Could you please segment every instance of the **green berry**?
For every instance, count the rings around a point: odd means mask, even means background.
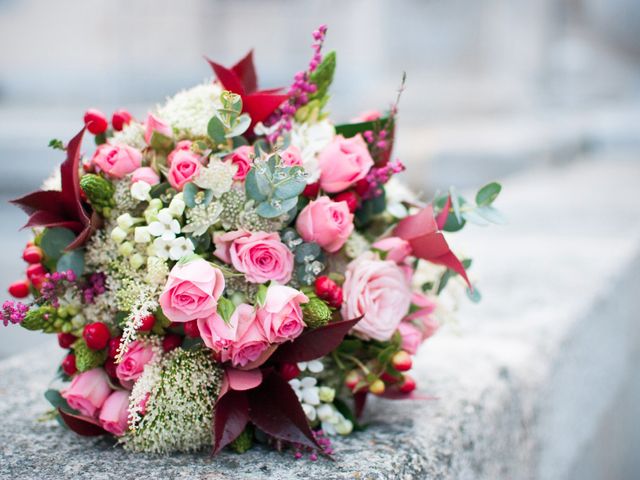
[[[302,305],[303,315],[304,321],[307,326],[311,328],[317,328],[325,325],[330,321],[332,314],[331,310],[324,301],[317,297],[312,297],[307,304]]]

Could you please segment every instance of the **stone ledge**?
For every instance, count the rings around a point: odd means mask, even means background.
[[[133,456],[113,447],[107,441],[82,439],[50,423],[38,423],[35,419],[47,408],[42,394],[54,371],[50,361],[61,353],[49,347],[0,362],[0,415],[5,419],[0,435],[0,477],[15,478],[204,478],[320,478],[324,480],[351,478],[568,478],[584,454],[583,447],[589,444],[639,355],[640,335],[633,313],[637,307],[640,225],[640,208],[636,192],[640,163],[625,160],[605,161],[587,161],[555,169],[543,168],[509,181],[499,205],[512,220],[509,228],[471,229],[460,238],[477,260],[473,269],[485,298],[479,306],[465,304],[459,313],[460,323],[446,328],[426,345],[416,363],[416,376],[422,389],[435,396],[437,400],[409,402],[374,401],[367,412],[371,428],[336,443],[336,461],[296,461],[289,455],[256,449],[242,456],[226,453],[211,460],[207,455]]]

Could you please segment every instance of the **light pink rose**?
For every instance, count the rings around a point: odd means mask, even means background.
[[[243,304],[239,304],[236,308],[230,320],[236,331],[236,340],[227,348],[222,350],[220,360],[223,362],[230,361],[235,367],[243,367],[252,362],[258,360],[263,353],[268,349],[269,343],[263,333],[256,319],[256,314],[254,309],[251,305]]]
[[[155,185],[160,182],[160,178],[158,174],[150,167],[140,167],[134,171],[131,177],[132,184],[140,181],[142,181],[150,185]]]
[[[144,139],[148,145],[154,132],[157,132],[167,137],[171,138],[173,134],[172,130],[169,124],[149,112],[145,124],[145,128]]]
[[[364,122],[376,120],[382,117],[382,113],[378,110],[373,109],[373,110],[364,111],[356,117],[351,120],[354,122]]]
[[[199,174],[201,166],[199,155],[192,151],[182,149],[172,151],[172,159],[167,176],[167,178],[172,187],[179,191],[183,189],[185,184],[191,182]]]
[[[153,349],[150,345],[137,340],[130,343],[126,352],[116,367],[116,375],[121,382],[136,381],[142,374],[145,366],[153,359],[154,354]]]
[[[129,392],[118,389],[112,393],[104,403],[99,415],[99,420],[103,429],[117,436],[122,436],[127,431],[128,425]]]
[[[113,178],[122,178],[140,167],[142,158],[141,152],[134,148],[126,145],[113,145],[108,143],[104,143],[97,148],[90,162],[101,171]]]
[[[321,188],[326,192],[333,193],[345,190],[358,181],[365,178],[374,163],[363,137],[359,134],[350,138],[345,138],[341,135],[336,136],[331,143],[320,152],[318,159],[321,172],[320,179]]]
[[[268,288],[264,304],[257,309],[257,320],[264,335],[270,343],[278,343],[296,338],[303,330],[305,326],[303,320],[302,311],[300,304],[310,301],[302,292],[287,286],[271,284]]]
[[[215,351],[219,352],[231,346],[236,340],[237,336],[238,318],[236,314],[237,308],[228,323],[224,322],[223,318],[217,313],[205,318],[201,318],[197,320],[198,329],[201,337],[206,346]]]
[[[208,317],[216,313],[217,307],[217,301],[223,293],[225,286],[225,281],[222,272],[203,259],[197,259],[184,264],[177,263],[170,272],[165,286],[159,300],[163,312],[172,322],[186,322]]]
[[[437,321],[432,314],[436,307],[435,302],[422,293],[413,293],[412,298],[412,302],[414,311],[405,317],[404,322],[409,322],[420,329],[422,336],[422,341],[426,340],[436,332],[439,326]]]
[[[214,237],[216,248],[214,255],[227,263],[231,263],[236,270],[245,274],[246,280],[252,283],[262,283],[272,280],[282,283],[286,283],[290,281],[294,265],[294,255],[281,240],[277,233],[238,231],[233,231]]]
[[[191,152],[192,142],[189,140],[182,140],[177,143],[174,148],[167,157],[167,165],[170,166],[177,153],[183,151]]]
[[[95,417],[98,411],[103,405],[111,391],[108,381],[108,376],[103,368],[96,368],[85,372],[77,374],[73,379],[69,387],[61,392],[62,397],[65,398],[70,407],[89,417]]]
[[[404,239],[397,237],[389,237],[377,241],[373,243],[372,247],[387,253],[385,260],[392,260],[397,263],[402,263],[408,255],[410,255],[412,251],[410,244]]]
[[[249,146],[240,146],[234,150],[231,154],[226,157],[225,160],[230,160],[232,164],[236,165],[238,168],[236,173],[233,178],[240,181],[244,180],[251,168],[254,151],[253,147]]]
[[[401,344],[401,348],[409,353],[413,355],[417,352],[418,348],[422,342],[422,331],[411,323],[403,321],[399,324],[397,329],[400,334],[402,339]]]
[[[290,145],[290,146],[279,154],[285,166],[301,166],[303,162],[302,163],[302,158],[300,150],[294,145]]]
[[[354,216],[350,211],[347,203],[343,201],[339,202],[334,202],[329,197],[323,196],[310,202],[300,213],[296,222],[296,228],[301,237],[307,242],[316,242],[327,251],[331,253],[335,252],[341,248],[347,240],[354,229],[353,220]]]
[[[343,297],[342,314],[343,318],[348,319],[364,316],[354,327],[354,331],[365,339],[372,339],[383,341],[389,340],[408,311],[411,301],[410,283],[402,270],[395,262],[378,259],[376,255],[368,251],[348,264],[343,285]]]

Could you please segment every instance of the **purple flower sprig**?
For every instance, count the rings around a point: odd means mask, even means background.
[[[2,321],[4,326],[8,326],[9,323],[14,324],[20,324],[24,319],[29,309],[29,306],[21,302],[16,302],[7,300],[3,303],[2,308]]]
[[[82,289],[82,293],[83,299],[85,303],[90,304],[94,302],[96,297],[102,294],[106,291],[106,275],[101,272],[97,272],[90,275],[88,279],[87,283]]]
[[[53,307],[58,308],[59,306],[59,297],[63,295],[69,285],[75,282],[77,278],[75,273],[71,270],[66,271],[49,273],[45,274],[44,280],[42,284],[40,292],[41,298],[38,300],[50,303]]]
[[[320,448],[322,454],[331,455],[334,451],[330,438],[325,433],[322,429],[318,430],[312,430],[313,436]],[[318,451],[298,444],[294,444],[294,459],[302,459],[304,451],[310,453],[309,458],[312,462],[318,460]]]
[[[405,170],[406,168],[404,164],[399,160],[387,163],[386,165],[379,167],[373,167],[369,172],[365,178],[365,180],[368,185],[361,195],[364,200],[374,198],[382,194],[381,186],[387,183],[392,176]]]

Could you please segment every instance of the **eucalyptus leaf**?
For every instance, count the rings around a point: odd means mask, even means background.
[[[60,227],[53,228],[47,228],[42,235],[40,242],[40,246],[43,250],[46,256],[56,260],[61,256],[64,250],[76,237],[75,233],[69,229]]]
[[[250,126],[251,122],[251,117],[247,114],[241,114],[236,120],[231,130],[225,134],[225,138],[232,138],[241,135],[247,131]]]
[[[190,182],[185,184],[183,190],[183,198],[186,206],[193,209],[196,205],[196,196],[199,191],[199,189],[194,183]]]
[[[270,154],[270,149],[268,144],[265,140],[261,139],[261,140],[256,141],[253,145],[256,156],[256,157],[260,157],[263,154],[267,155]]]
[[[477,303],[481,301],[482,297],[480,291],[474,286],[472,291],[469,287],[466,287],[466,292],[467,296],[473,303]]]
[[[290,178],[284,182],[280,183],[276,188],[274,193],[275,197],[283,200],[289,198],[296,197],[301,194],[304,190],[306,186],[306,182],[303,180],[298,180],[294,178]]]
[[[502,215],[502,213],[493,207],[488,205],[486,206],[482,206],[475,209],[475,212],[483,218],[492,223],[496,224],[503,225],[507,223],[507,219]]]
[[[75,274],[78,277],[82,275],[84,270],[84,249],[76,249],[65,253],[58,259],[56,271],[61,272],[72,270]]]
[[[248,197],[258,202],[261,202],[267,199],[267,194],[262,193],[262,192],[258,186],[257,172],[256,168],[252,168],[248,173],[245,179],[245,190]]]
[[[477,193],[475,198],[477,205],[482,206],[487,206],[492,204],[498,196],[502,188],[500,184],[496,182],[492,182],[482,187]]]
[[[488,221],[477,213],[477,210],[471,210],[463,213],[462,215],[465,220],[476,225],[482,226],[486,226],[490,223]]]
[[[314,242],[309,243],[304,243],[298,246],[295,251],[295,262],[300,263],[306,262],[307,258],[316,259],[321,253],[321,249],[319,245]]]
[[[461,202],[456,190],[452,185],[449,190],[451,198],[451,202],[454,212],[456,220],[461,224],[462,220],[460,209]]]
[[[213,116],[210,120],[207,127],[207,132],[210,138],[214,140],[218,144],[226,142],[226,131],[224,126],[221,120],[217,116]]]

